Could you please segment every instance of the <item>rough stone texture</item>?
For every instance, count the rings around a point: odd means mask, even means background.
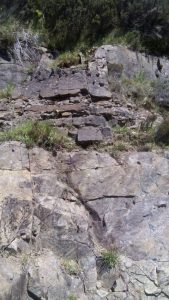
[[[108,154],[76,147],[72,152],[58,151],[52,154],[40,148],[27,149],[24,145],[18,142],[0,143],[0,300],[28,300],[32,299],[49,300],[70,300],[73,296],[80,300],[161,300],[169,298],[169,240],[168,236],[169,222],[169,187],[169,153],[164,151],[160,153],[150,152],[125,152],[117,161]],[[98,49],[88,65],[88,70],[74,68],[52,70],[47,67],[47,60],[43,56],[31,82],[22,86],[17,86],[11,98],[0,101],[0,121],[1,131],[12,127],[19,123],[29,119],[48,120],[55,126],[61,129],[83,146],[113,141],[113,125],[129,126],[133,128],[140,128],[152,114],[144,108],[138,109],[135,104],[123,98],[118,88],[121,76],[131,76],[143,70],[148,78],[155,78],[156,58],[150,64],[144,55],[134,53],[123,47],[111,46],[103,46]],[[109,268],[103,260],[102,251],[116,249],[120,260],[114,268]],[[163,60],[165,77],[168,73],[168,62]],[[157,114],[153,127],[163,122]],[[72,272],[70,264],[72,260],[76,267]]]
[[[104,299],[167,299],[169,295],[169,285],[168,278],[169,274],[168,255],[169,244],[168,233],[168,208],[169,156],[168,151],[161,155],[153,153],[127,153],[122,156],[120,163],[107,154],[94,151],[59,152],[56,157],[42,149],[36,148],[28,151],[21,143],[15,142],[1,143],[0,150],[0,199],[1,203],[0,246],[1,251],[0,266],[1,289],[0,294],[1,299],[24,299],[59,299],[67,300],[72,294],[79,299],[99,300]],[[119,250],[119,263],[115,269],[99,271],[97,260],[104,248],[111,249],[112,246]],[[79,270],[76,275],[70,273],[69,268],[65,268],[65,261],[69,262],[70,258],[79,264]]]
[[[138,52],[135,52],[128,49],[122,46],[116,46],[106,45],[97,49],[95,56],[96,59],[101,60],[105,59],[106,62],[112,66],[112,70],[114,71],[114,75],[115,75],[117,79],[122,74],[130,77],[141,72],[143,72],[147,78],[155,79],[155,72],[157,68],[157,58],[152,56],[147,56]],[[161,75],[162,77],[169,76],[169,63],[167,59],[163,58],[160,59],[160,60],[163,66],[163,67]],[[112,74],[109,75],[112,76]]]
[[[15,85],[20,84],[24,81],[25,81],[28,76],[27,73],[26,68],[25,68],[21,65],[17,64],[13,61],[10,61],[0,58],[0,89],[1,89],[5,88],[7,84],[11,84],[11,83]]]
[[[122,76],[132,76],[143,71],[149,79],[155,78],[156,58],[146,58],[143,54],[135,53],[123,47],[117,46],[103,46],[98,48],[93,57],[88,64],[88,69],[73,68],[52,70],[49,66],[51,62],[47,54],[43,54],[37,68],[32,76],[32,80],[19,86],[17,85],[12,94],[12,99],[5,100],[0,105],[0,126],[2,130],[7,129],[15,125],[28,119],[52,120],[55,126],[63,127],[72,126],[70,135],[76,139],[77,137],[77,128],[82,128],[88,126],[98,127],[104,137],[108,139],[111,137],[111,126],[115,124],[131,126],[138,128],[145,119],[149,116],[146,110],[140,111],[132,104],[127,101],[120,92]],[[163,68],[162,77],[167,76],[168,69],[168,61],[162,60]],[[166,103],[166,100],[162,101],[160,97],[156,97],[156,101]],[[0,72],[5,73],[2,65]],[[5,76],[3,81],[8,82]]]
[[[103,137],[101,132],[100,129],[94,127],[88,126],[89,127],[85,127],[81,129],[79,129],[78,134],[78,143],[84,145],[82,144],[86,144],[94,142],[99,142],[103,140]]]
[[[26,294],[26,273],[23,271],[21,263],[19,259],[12,258],[8,257],[8,259],[0,257],[0,279],[1,283],[0,294],[0,299],[4,300],[8,299],[15,300],[25,300],[27,299]]]

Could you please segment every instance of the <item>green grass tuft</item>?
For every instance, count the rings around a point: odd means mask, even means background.
[[[6,98],[10,98],[15,87],[15,85],[11,83],[8,83],[5,88],[0,90],[0,99]]]
[[[70,149],[73,145],[70,139],[62,134],[58,129],[52,127],[50,123],[42,121],[43,122],[37,121],[27,121],[21,125],[8,131],[0,133],[0,142],[13,140],[16,141],[20,141],[26,144],[27,147],[30,148],[34,146],[37,146],[42,147],[48,150],[51,150],[59,148],[65,148]]]
[[[112,251],[106,251],[102,253],[102,255],[103,263],[109,268],[114,268],[119,262],[119,258],[118,253],[114,250]]]
[[[116,250],[111,250],[113,251],[105,251],[101,253],[101,256],[97,257],[96,262],[99,270],[99,274],[101,275],[106,272],[117,266],[119,262],[119,256]]]
[[[69,300],[77,300],[77,299],[74,295],[70,295],[69,298]]]
[[[151,101],[152,103],[153,97],[153,82],[147,78],[146,78],[144,73],[142,72],[140,72],[129,78],[124,76],[122,78],[122,86],[124,95],[131,99],[134,102],[140,106],[141,105],[145,107],[147,104],[148,102],[150,106]]]
[[[168,118],[166,119],[165,119],[159,127],[155,134],[155,141],[158,145],[159,144],[169,145],[169,118]]]
[[[62,261],[62,265],[67,273],[70,275],[74,275],[75,276],[79,275],[80,271],[80,268],[78,264],[75,260],[71,259],[63,259]]]
[[[57,67],[66,68],[74,65],[74,66],[79,64],[80,63],[80,59],[79,52],[77,51],[69,51],[65,52],[59,55],[57,59],[56,57],[56,61],[55,59],[52,64],[53,67]]]

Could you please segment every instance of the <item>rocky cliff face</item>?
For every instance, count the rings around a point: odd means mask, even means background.
[[[98,143],[109,145],[113,142],[114,136],[112,124],[137,128],[153,114],[145,108],[138,108],[131,100],[125,98],[121,91],[121,76],[130,77],[142,71],[147,79],[156,79],[157,58],[152,58],[148,61],[146,57],[121,47],[105,46],[98,49],[86,68],[54,69],[46,66],[46,60],[43,56],[40,64],[30,81],[16,87],[10,100],[6,98],[0,102],[0,114],[1,130],[5,130],[28,119],[49,120],[55,126],[74,139],[77,145],[72,151],[60,150],[51,153],[41,148],[26,149],[24,144],[14,141],[1,143],[0,148],[0,268],[0,299],[7,300],[47,299],[52,300],[110,300],[169,299],[169,241],[168,237],[169,191],[169,151],[138,152],[134,151],[124,152],[116,160],[103,148],[98,148]],[[169,68],[169,62],[162,59],[163,70],[160,76],[167,79]],[[154,122],[158,123],[159,116],[156,112]]]

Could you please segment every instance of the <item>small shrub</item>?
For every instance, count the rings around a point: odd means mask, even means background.
[[[52,127],[48,122],[33,121],[28,121],[23,124],[6,132],[1,132],[0,135],[0,141],[7,141],[11,140],[20,141],[24,143],[25,143],[28,148],[32,147],[36,145],[44,148],[50,150],[57,148],[69,148],[72,146],[70,140],[65,136],[57,129]]]
[[[70,275],[72,275],[77,276],[80,272],[80,268],[78,264],[75,260],[71,259],[65,259],[62,261],[62,265],[67,273]]]
[[[4,22],[1,22],[0,20],[0,43],[1,49],[4,49],[5,51],[10,49],[10,47],[14,44],[16,36],[16,33],[19,28],[19,22],[15,20],[17,19],[12,18],[8,18],[6,17]]]
[[[113,128],[113,133],[118,134],[130,134],[131,129],[129,127],[125,126],[121,126],[117,125],[118,126],[113,126],[112,130]]]
[[[155,143],[151,142],[153,143],[144,143],[139,145],[137,149],[138,152],[149,152],[156,148],[156,147]]]
[[[155,101],[160,105],[161,103],[164,107],[165,105],[168,106],[169,104],[169,79],[165,78],[161,79],[159,79],[153,82],[153,91],[155,99]]]
[[[105,44],[105,45],[108,44],[112,45],[115,44],[126,45],[125,35],[124,32],[119,29],[114,29],[113,31],[109,33],[101,39],[100,43],[99,43],[100,45]]]
[[[167,120],[164,120],[162,124],[159,127],[155,134],[155,142],[158,144],[162,144],[160,143],[167,145],[169,145],[169,119],[165,119]]]
[[[65,52],[59,55],[57,59],[53,62],[53,66],[56,67],[67,68],[74,65],[78,65],[80,63],[80,59],[79,54],[77,51],[67,51],[69,52]]]
[[[144,106],[148,103],[146,102],[151,102],[153,97],[153,92],[152,81],[148,80],[145,76],[143,72],[140,72],[129,78],[124,76],[122,79],[122,81],[123,91],[126,96],[131,98],[135,103],[141,104]]]
[[[144,50],[142,45],[141,42],[141,38],[139,32],[135,31],[130,31],[126,33],[125,34],[124,30],[117,28],[114,29],[114,30],[102,38],[100,44],[108,44],[112,45],[115,44],[125,46],[127,46],[132,49],[143,50]]]
[[[116,251],[106,251],[102,253],[102,257],[104,262],[109,268],[113,268],[117,265],[119,261],[119,257]]]
[[[69,298],[69,300],[77,300],[77,299],[74,295],[70,295]]]
[[[130,31],[126,33],[125,36],[125,44],[128,45],[131,49],[136,50],[136,49],[142,51],[140,50],[144,50],[142,45],[141,42],[141,37],[139,32],[137,31]]]
[[[111,251],[105,251],[100,254],[102,255],[98,257],[96,261],[97,263],[98,268],[99,266],[99,273],[102,274],[105,272],[109,271],[110,269],[114,268],[118,265],[119,261],[119,256],[117,252],[118,251],[113,250]]]
[[[127,151],[128,150],[127,143],[122,142],[118,142],[118,141],[114,143],[113,148],[114,151],[118,151],[122,152],[123,151]]]
[[[0,90],[0,99],[5,98],[10,98],[14,89],[15,85],[11,83],[8,83],[6,87],[5,88]]]

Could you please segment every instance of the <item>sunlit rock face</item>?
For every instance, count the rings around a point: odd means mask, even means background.
[[[51,152],[38,147],[28,148],[21,142],[12,141],[0,142],[0,300],[26,300],[30,299],[53,300],[123,300],[161,300],[169,298],[169,240],[168,235],[169,221],[168,217],[169,213],[168,199],[169,195],[169,151],[136,152],[136,148],[130,148],[128,152],[123,150],[120,154],[108,150],[116,142],[117,128],[130,128],[132,135],[134,130],[139,130],[149,119],[155,129],[163,120],[163,116],[158,112],[149,110],[143,105],[139,107],[123,93],[123,77],[128,78],[143,73],[147,80],[158,80],[156,76],[157,58],[148,58],[144,55],[119,46],[102,46],[96,50],[86,66],[79,66],[63,69],[51,67],[52,60],[46,52],[41,55],[38,63],[30,76],[25,63],[17,65],[15,60],[11,63],[5,57],[1,58],[0,71],[0,86],[5,87],[10,80],[16,85],[10,96],[6,94],[0,102],[0,133],[12,128],[28,120],[48,121],[65,135],[74,141],[74,147],[68,150],[58,148]],[[160,80],[168,76],[168,61],[161,59],[163,69],[160,75]]]

